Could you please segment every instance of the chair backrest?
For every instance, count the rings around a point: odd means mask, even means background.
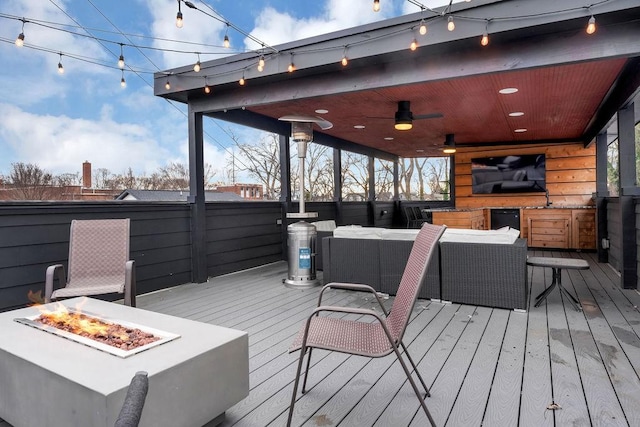
[[[415,213],[412,207],[408,206],[407,206],[404,208],[406,217],[408,222],[414,221],[417,219],[415,215]]]
[[[129,229],[130,223],[128,218],[124,219],[88,220],[72,220],[70,235],[68,278],[68,284],[72,286],[75,281],[83,281],[87,280],[98,281],[102,278],[109,277],[125,277],[126,262],[129,258]]]
[[[436,226],[425,222],[422,226],[416,238],[411,251],[389,316],[387,319],[387,324],[390,330],[392,337],[398,342],[401,340],[407,325],[421,286],[428,265],[437,244],[446,226]]]
[[[420,207],[416,206],[414,208],[413,206],[414,214],[417,220],[423,219],[422,210]]]

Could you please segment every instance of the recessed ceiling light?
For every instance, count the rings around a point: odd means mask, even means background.
[[[357,129],[363,129],[366,127],[363,125],[354,125],[354,128]]]
[[[449,148],[445,148],[441,151],[446,154],[454,154],[456,152],[456,148],[451,147]]]
[[[416,152],[419,153],[424,153],[425,150],[423,149],[416,149]]]
[[[510,115],[508,116],[513,117],[519,117],[524,115],[524,112],[512,112],[508,114]]]
[[[499,91],[500,94],[512,94],[518,92],[518,89],[516,88],[511,87],[509,88],[504,88],[500,90]]]
[[[527,129],[525,128],[521,128],[519,129],[515,129],[514,132],[518,133],[522,133],[527,132]]]
[[[384,141],[385,140],[389,141],[394,140],[394,137],[384,137]]]
[[[326,109],[317,109],[316,108],[315,113],[320,114],[324,114],[328,113],[328,110]]]

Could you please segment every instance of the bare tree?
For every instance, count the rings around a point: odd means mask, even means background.
[[[305,200],[320,201],[332,200],[333,188],[332,157],[328,154],[332,152],[329,147],[313,143],[308,145],[305,161],[305,179],[308,192],[306,192]]]
[[[341,171],[343,182],[343,192],[347,198],[352,197],[363,198],[361,199],[366,200],[368,192],[369,186],[368,157],[363,155],[350,152],[345,152],[343,159],[343,163],[341,166]]]
[[[376,200],[392,200],[393,196],[393,162],[381,160],[377,160],[375,169],[376,179]]]
[[[12,199],[17,200],[46,200],[51,197],[52,193],[53,177],[50,173],[45,171],[35,164],[27,164],[19,162],[17,163],[12,163],[12,168],[9,175],[9,180],[13,190],[11,194]]]
[[[231,137],[239,150],[239,154],[232,159],[235,163],[234,170],[242,171],[246,172],[264,186],[265,198],[269,200],[273,200],[277,199],[281,188],[280,181],[279,140],[278,134],[267,134],[254,144],[241,143],[235,135],[231,134]]]
[[[400,191],[406,200],[412,200],[412,184],[414,169],[415,171],[414,159],[410,158],[411,159],[400,159],[399,164],[400,184],[399,182]]]
[[[427,186],[429,189],[431,194],[436,195],[448,195],[449,189],[449,184],[447,179],[448,175],[448,158],[442,157],[430,158],[426,164],[426,171],[424,175],[427,181]]]

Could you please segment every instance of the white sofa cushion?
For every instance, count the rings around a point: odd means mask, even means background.
[[[420,229],[383,229],[381,234],[381,238],[385,240],[409,240],[414,241]]]
[[[520,234],[519,230],[507,227],[497,230],[482,230],[460,229],[447,228],[440,239],[440,242],[455,242],[476,243],[499,244],[513,244],[519,236]]]
[[[334,220],[324,220],[320,221],[312,222],[311,224],[315,226],[317,231],[330,232],[335,230],[336,228],[336,224]]]
[[[382,237],[383,228],[355,226],[351,226],[340,226],[336,228],[333,232],[333,236],[337,238],[343,238],[366,239],[381,239]]]

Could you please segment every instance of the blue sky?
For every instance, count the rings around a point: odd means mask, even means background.
[[[179,30],[175,25],[177,0],[19,0],[0,3],[0,135],[0,175],[7,175],[13,162],[34,163],[54,174],[80,172],[83,160],[91,161],[94,170],[104,168],[115,174],[124,173],[130,166],[137,175],[150,173],[171,162],[188,163],[186,106],[153,96],[153,72],[193,63],[197,60],[196,52],[212,52],[216,55],[201,55],[202,62],[256,47],[242,34],[229,29],[230,50],[221,47],[226,28],[225,24],[183,5],[184,26]],[[191,0],[196,6],[213,14],[215,9],[225,19],[269,45],[274,45],[400,15],[419,11],[418,7],[404,0],[381,0],[382,10],[378,14],[372,11],[372,0]],[[219,171],[214,180],[223,181],[222,170],[230,153],[231,133],[245,144],[260,139],[260,132],[221,121],[206,119],[205,161]],[[121,42],[124,46],[126,88],[121,87],[122,72],[117,66]],[[19,49],[13,42],[22,30],[21,17],[30,22],[24,24],[25,45]],[[449,2],[444,0],[421,1],[427,7],[437,7]],[[180,51],[172,52],[147,49],[141,47],[163,48]],[[58,62],[64,66],[64,74],[58,74]],[[88,32],[95,38],[78,36]]]

